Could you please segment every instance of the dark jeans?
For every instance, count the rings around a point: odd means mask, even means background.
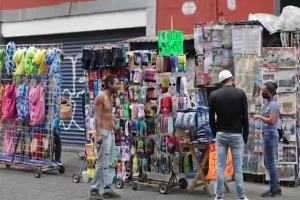
[[[54,138],[54,147],[55,145],[54,150],[54,152],[55,162],[59,162],[60,164],[61,160],[61,153],[62,149],[61,140],[59,135],[55,135]]]
[[[263,137],[264,157],[264,162],[265,166],[268,171],[270,178],[270,189],[273,191],[275,191],[280,188],[280,185],[276,168],[275,159],[276,161],[276,151],[278,144],[279,140],[279,136],[277,130],[275,131],[267,131],[263,132]]]

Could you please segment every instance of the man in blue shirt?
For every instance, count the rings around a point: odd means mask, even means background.
[[[275,158],[277,146],[279,141],[278,126],[279,107],[274,95],[276,95],[277,85],[276,83],[266,82],[261,89],[262,91],[262,97],[267,100],[263,107],[261,111],[261,115],[255,115],[252,117],[256,120],[262,120],[262,126],[263,146],[265,166],[270,176],[270,189],[260,196],[265,198],[279,196],[283,195],[280,187],[276,166],[276,158]]]

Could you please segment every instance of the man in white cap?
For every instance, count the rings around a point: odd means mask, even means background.
[[[223,87],[217,90],[212,92],[209,98],[209,120],[212,133],[216,137],[217,159],[217,175],[216,179],[217,183],[217,188],[215,200],[223,200],[224,193],[223,192],[225,179],[224,174],[226,168],[227,154],[229,148],[231,149],[234,171],[236,188],[238,200],[249,200],[245,195],[243,180],[243,173],[242,168],[243,162],[244,146],[247,142],[249,129],[248,112],[248,105],[247,98],[244,91],[233,86],[233,77],[230,71],[226,70],[222,70],[219,75],[219,80]]]

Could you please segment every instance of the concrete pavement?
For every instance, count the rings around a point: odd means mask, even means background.
[[[72,182],[72,178],[71,177],[74,172],[78,171],[82,161],[77,157],[76,153],[72,153],[63,153],[63,158],[66,168],[65,174],[59,176],[56,171],[50,172],[46,174],[42,174],[41,178],[34,178],[32,171],[28,170],[11,168],[7,169],[2,164],[0,167],[0,200],[17,200],[15,199],[30,200],[34,199],[43,200],[88,200],[87,195],[89,191],[89,184],[81,183],[76,184]],[[145,187],[143,188],[139,187],[137,191],[133,191],[131,185],[125,185],[123,190],[116,190],[122,195],[122,199],[127,200],[164,200],[166,197],[175,200],[179,200],[183,199],[188,200],[196,200],[200,199],[205,200],[213,199],[214,198],[209,198],[201,188],[197,189],[193,194],[189,195],[186,190],[182,190],[178,188],[171,189],[168,195],[162,195],[157,190]],[[246,191],[247,195],[250,200],[261,200],[260,194],[265,191],[269,187],[266,185],[249,183],[245,183]],[[277,198],[287,200],[298,199],[300,195],[300,191],[299,188],[283,188],[283,196]],[[229,183],[232,193],[226,194],[225,199],[232,200],[236,199],[235,194],[234,182]]]

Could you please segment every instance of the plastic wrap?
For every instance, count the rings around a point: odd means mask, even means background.
[[[258,21],[272,34],[278,31],[291,31],[300,30],[300,8],[293,6],[288,6],[284,7],[280,16],[278,17],[274,15],[268,14],[257,13],[255,14],[249,14],[248,20],[251,21]]]
[[[284,7],[281,14],[278,19],[274,24],[274,28],[278,30],[285,31],[291,31],[300,30],[300,8],[293,6],[288,6]]]
[[[274,26],[275,22],[278,21],[279,17],[275,16],[275,15],[259,13],[255,13],[257,14],[249,14],[248,20],[251,21],[258,21],[272,34],[278,31],[277,30]]]

